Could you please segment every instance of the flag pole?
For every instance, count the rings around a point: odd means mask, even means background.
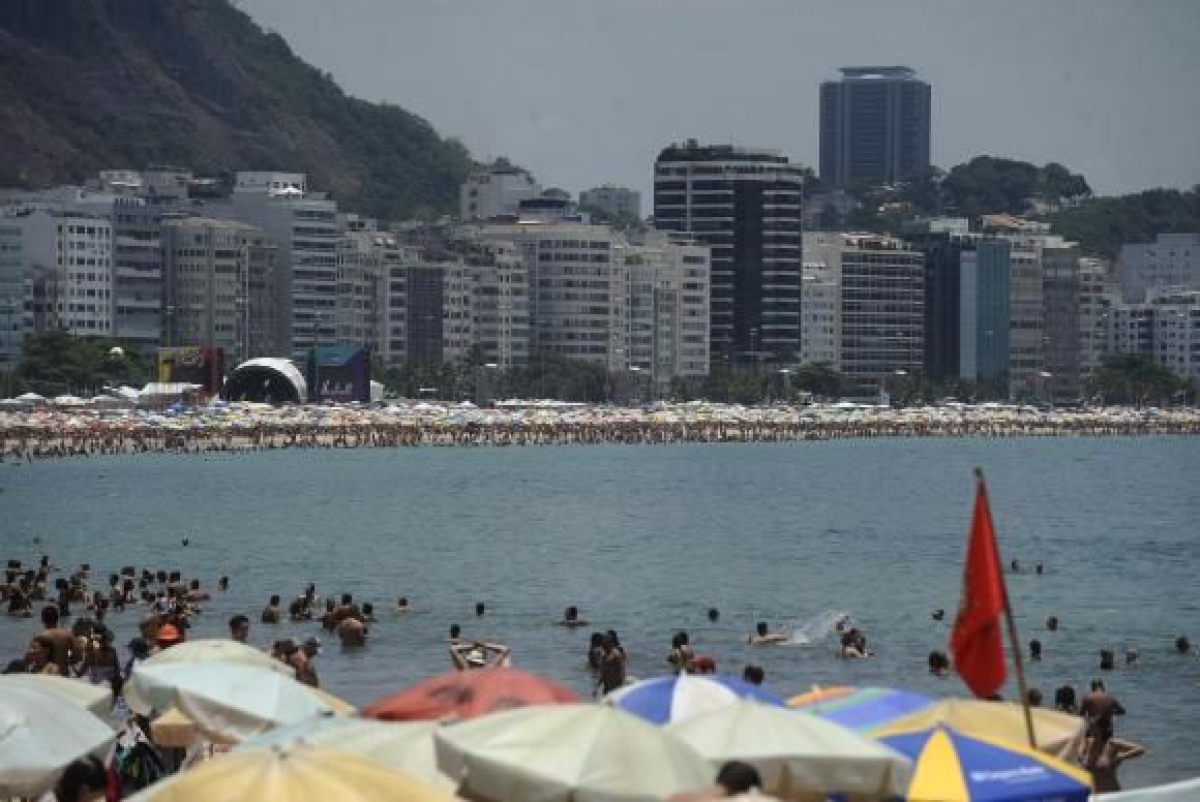
[[[1009,638],[1012,650],[1019,694],[1024,716],[1028,741],[1031,748],[1037,750],[1037,746],[1031,710],[1029,704],[1026,682],[1023,665],[1022,653],[1007,588],[1005,583],[1003,603]],[[987,500],[987,495],[986,483],[981,468],[976,467],[975,472],[979,493]],[[1003,576],[1003,565],[996,565],[999,575]],[[996,557],[999,561],[999,553],[997,548]]]

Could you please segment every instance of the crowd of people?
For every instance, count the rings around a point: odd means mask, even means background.
[[[942,408],[893,410],[882,406],[856,409],[747,408],[713,405],[702,412],[682,406],[661,410],[596,407],[562,413],[522,416],[495,410],[469,410],[469,414],[392,411],[399,408],[369,409],[302,407],[287,417],[257,411],[235,416],[222,407],[219,415],[202,409],[173,418],[137,413],[105,418],[89,412],[61,412],[49,417],[0,415],[0,459],[13,461],[153,452],[190,453],[307,448],[362,448],[619,444],[658,445],[684,443],[773,442],[885,437],[978,437],[1200,435],[1200,410],[1088,410],[1046,413],[968,407],[948,412]]]
[[[212,593],[197,579],[187,579],[179,572],[126,566],[93,587],[92,566],[85,564],[72,571],[61,571],[45,555],[30,569],[17,560],[8,561],[0,598],[10,617],[39,617],[42,629],[32,637],[25,652],[8,663],[3,673],[37,673],[79,678],[111,689],[115,703],[114,716],[126,718],[127,726],[139,728],[140,763],[133,763],[141,777],[156,775],[146,764],[145,750],[153,746],[148,721],[132,715],[122,704],[122,690],[137,666],[155,654],[186,642],[194,621],[214,594],[229,591],[229,577],[220,576]],[[1085,717],[1086,736],[1079,754],[1080,763],[1094,774],[1098,790],[1118,789],[1117,771],[1123,762],[1145,755],[1144,747],[1116,737],[1114,722],[1126,710],[1098,678],[1080,702],[1069,684],[1055,690],[1054,703],[1056,710]],[[376,614],[371,602],[358,603],[349,592],[323,599],[311,583],[285,603],[281,595],[271,595],[259,616],[260,625],[269,629],[285,621],[313,623],[348,650],[367,647]],[[594,630],[584,657],[598,698],[630,683],[627,653],[616,630]],[[506,644],[464,638],[456,623],[450,627],[446,646],[453,669],[466,671],[511,663],[512,656]],[[294,669],[296,680],[314,687],[321,686],[316,661],[322,650],[322,638],[315,633],[302,639],[274,639],[269,655]],[[664,656],[663,669],[682,674],[715,674],[718,668],[715,655],[697,653],[686,630],[674,632]],[[839,657],[848,661],[872,658],[863,630],[846,614],[832,623]],[[759,622],[745,640],[750,646],[767,648],[792,642],[792,635]],[[121,657],[110,620],[114,615],[137,613],[137,635],[126,644],[127,656]],[[245,644],[250,642],[252,619],[240,612],[228,620],[229,639]],[[573,604],[555,624],[570,629],[592,627]],[[948,677],[952,668],[944,652],[932,652],[927,660],[931,674]],[[761,686],[766,676],[761,665],[745,664],[740,675],[745,682]],[[1038,637],[1028,643],[1028,660],[1041,661],[1044,646]],[[1173,646],[1180,655],[1195,652],[1188,637],[1179,635]],[[1104,649],[1100,659],[1100,670],[1114,669],[1112,650]],[[393,611],[401,616],[412,610],[407,596],[398,598]],[[1044,697],[1034,687],[1027,692],[1031,706],[1041,706]],[[1049,634],[1058,630],[1058,616],[1050,616],[1045,623]],[[488,611],[483,601],[475,604],[475,615],[482,620]],[[160,771],[169,770],[171,759],[155,756]],[[1136,649],[1126,650],[1126,665],[1138,661]],[[707,620],[716,624],[721,612],[710,607]],[[930,614],[935,621],[944,620],[944,609]]]

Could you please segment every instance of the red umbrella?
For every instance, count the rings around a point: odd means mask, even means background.
[[[570,703],[581,701],[576,694],[562,685],[518,669],[496,667],[477,670],[456,671],[418,683],[363,708],[362,715],[371,718],[396,721],[420,720],[468,719],[503,710],[534,705]]]

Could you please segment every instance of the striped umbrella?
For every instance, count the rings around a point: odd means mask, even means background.
[[[911,802],[1086,802],[1091,794],[1091,777],[1087,772],[1043,753],[1018,744],[989,738],[968,736],[957,730],[940,725],[927,729],[909,730],[891,729],[880,735],[878,740],[914,760],[913,777],[905,798]]]
[[[681,721],[700,714],[714,711],[744,698],[753,699],[767,705],[784,706],[783,700],[769,690],[733,677],[719,675],[697,676],[683,674],[644,680],[613,692],[605,698],[606,702],[653,723],[661,725]]]
[[[934,699],[916,693],[877,687],[860,688],[839,686],[814,690],[788,700],[788,706],[823,718],[859,732],[866,732],[887,725],[896,720],[930,708],[935,703]]]

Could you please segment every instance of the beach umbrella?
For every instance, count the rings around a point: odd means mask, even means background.
[[[498,711],[533,705],[559,704],[580,701],[576,694],[562,685],[522,670],[503,667],[490,667],[484,669],[452,672],[424,681],[364,707],[362,713],[363,717],[395,721],[419,720],[469,719]]]
[[[612,802],[660,800],[678,792],[710,787],[715,773],[706,761],[676,735],[611,706],[583,704],[531,707],[499,713],[439,729],[435,735],[435,746],[440,770],[459,781],[462,795],[499,802]]]
[[[991,738],[971,736],[941,724],[930,728],[913,730],[898,728],[889,729],[879,736],[880,741],[914,760],[913,777],[905,798],[911,802],[1018,802],[1022,801],[1087,802],[1091,793],[1091,779],[1089,773],[1042,752],[1014,743]]]
[[[177,664],[230,663],[253,666],[269,671],[292,677],[295,673],[293,668],[259,650],[236,641],[223,639],[200,639],[180,643],[156,653],[140,666],[157,666]],[[123,691],[126,702],[132,711],[147,716],[155,706],[140,696],[140,686],[134,683],[126,686]]]
[[[1028,741],[1023,706],[1013,703],[959,699],[944,699],[925,709],[897,719],[871,731],[871,735],[876,736],[883,730],[914,730],[929,729],[940,724],[969,735],[1022,743]],[[1084,734],[1085,721],[1080,717],[1043,708],[1031,708],[1031,713],[1038,750],[1068,760],[1076,755]]]
[[[659,725],[680,721],[699,714],[714,711],[744,698],[750,698],[769,705],[784,706],[783,700],[768,690],[736,678],[721,675],[701,676],[682,674],[644,680],[614,691],[605,697],[605,702]]]
[[[0,687],[0,797],[21,796],[36,796],[52,788],[64,768],[75,760],[90,754],[102,755],[115,739],[116,734],[111,727],[76,702],[59,695],[28,687],[7,684]]]
[[[902,717],[928,709],[935,703],[935,699],[915,693],[878,687],[862,687],[837,686],[826,688],[819,688],[788,700],[788,706],[858,731],[868,731],[891,723]]]
[[[25,687],[60,697],[80,706],[99,717],[106,717],[112,711],[113,695],[108,685],[95,685],[88,681],[44,674],[12,674],[0,676],[0,691],[7,687]]]
[[[747,700],[742,700],[671,725],[667,729],[681,738],[717,768],[729,761],[738,760],[754,766],[763,780],[763,791],[785,799],[823,801],[831,794],[845,794],[884,798],[903,795],[911,778],[911,760],[895,751],[849,729],[809,714]]]
[[[342,751],[306,746],[266,748],[235,752],[212,759],[171,779],[155,784],[128,799],[146,802],[223,802],[245,799],[270,800],[274,802],[352,802],[387,799],[405,802],[450,802],[454,797],[419,780],[391,770],[372,760]]]
[[[333,715],[335,710],[308,687],[287,676],[256,666],[216,662],[192,664],[182,663],[152,666],[147,662],[134,669],[130,684],[153,709],[165,711],[174,706],[194,722],[202,735],[219,742],[237,742],[275,727],[322,715]]]
[[[371,759],[447,791],[454,791],[456,784],[438,770],[433,739],[434,732],[441,726],[434,722],[391,722],[348,717],[329,717],[279,728],[245,741],[235,748],[235,752],[268,747],[291,747],[303,745],[338,749]]]

